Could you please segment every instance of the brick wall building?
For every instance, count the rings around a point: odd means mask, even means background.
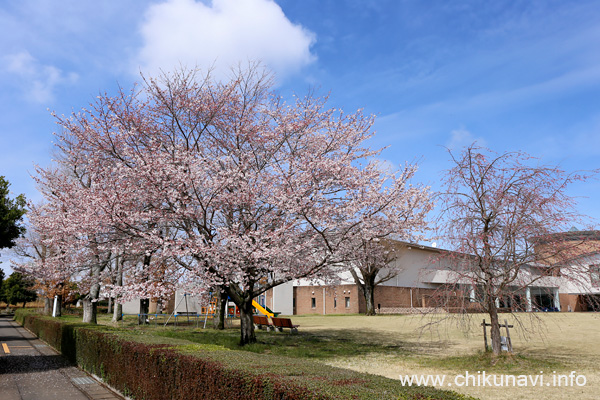
[[[366,313],[366,306],[364,297],[358,286],[354,284],[346,284],[333,286],[294,286],[294,314],[345,314]],[[414,288],[387,286],[380,286],[375,287],[375,306],[379,312],[385,313],[400,309],[420,308],[433,306],[433,295],[434,289]]]
[[[327,286],[298,286],[294,287],[294,314],[353,314],[360,312],[360,297],[356,285],[348,284],[347,285]]]

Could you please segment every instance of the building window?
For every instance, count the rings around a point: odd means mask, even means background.
[[[346,308],[350,308],[350,297],[345,297],[345,306]]]
[[[337,298],[334,298],[334,308],[337,308]]]
[[[311,298],[311,308],[316,308],[316,298],[312,297],[314,298]]]
[[[591,285],[594,286],[600,286],[600,265],[590,265],[590,271]]]

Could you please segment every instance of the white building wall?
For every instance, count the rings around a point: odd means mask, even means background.
[[[441,253],[438,249],[430,247],[417,245],[406,246],[402,241],[398,243],[397,257],[392,263],[395,269],[400,271],[395,277],[381,284],[387,286],[421,288],[436,288],[437,286],[429,283],[423,282],[423,278],[427,276],[432,271],[444,269],[444,258],[440,258]],[[294,281],[294,286],[308,286],[321,285],[323,286],[336,285],[356,284],[350,272],[343,271],[338,274],[338,280],[334,283],[304,279]],[[385,275],[387,271],[384,267],[379,274]]]
[[[125,314],[139,314],[140,312],[140,300],[141,299],[137,298],[126,302],[122,304],[122,313]],[[160,303],[157,305],[157,309],[156,313],[161,313],[162,311],[162,307]],[[153,309],[152,306],[153,303],[150,303],[150,309]]]
[[[134,299],[123,303],[122,308],[122,313],[125,314],[139,314],[140,310],[140,300],[138,299]]]
[[[272,311],[280,313],[284,315],[293,315],[293,282],[290,281],[283,284],[277,286],[273,288],[273,306]]]
[[[201,314],[201,307],[204,306],[206,307],[210,304],[200,296],[188,294],[184,296],[185,292],[179,289],[175,294],[175,308],[174,310],[175,314],[186,313],[192,313]]]
[[[436,249],[424,246],[414,245],[410,246],[398,245],[397,256],[392,262],[393,268],[400,271],[395,277],[381,284],[387,286],[421,288],[434,288],[437,286],[422,281],[423,279],[431,270],[444,269],[444,260],[441,256],[441,253]],[[386,273],[385,269],[381,271],[382,276]]]
[[[572,276],[563,278],[560,287],[560,293],[577,294],[600,294],[600,287],[596,282],[592,282],[591,278],[590,269],[591,265],[600,265],[600,254],[593,254],[593,255],[580,258],[575,262],[578,262],[570,267],[569,272]]]

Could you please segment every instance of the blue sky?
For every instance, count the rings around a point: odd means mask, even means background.
[[[419,160],[420,169],[416,179],[437,189],[441,171],[450,166],[444,146],[458,148],[475,140],[497,151],[522,150],[541,158],[543,163],[558,164],[568,171],[600,168],[600,1],[516,1],[286,0],[143,1],[25,0],[0,2],[0,173],[8,178],[15,194],[22,193],[34,201],[41,199],[30,176],[34,164],[47,165],[51,160],[53,120],[48,109],[65,115],[86,106],[100,92],[115,93],[118,86],[129,87],[138,80],[140,71],[149,75],[181,65],[214,66],[222,75],[232,63],[259,58],[277,73],[278,89],[284,97],[316,87],[321,94],[330,93],[330,105],[351,112],[359,108],[378,116],[373,147],[389,146],[381,156],[393,164]],[[600,220],[600,181],[593,181],[573,187],[570,194],[580,197],[580,211]]]

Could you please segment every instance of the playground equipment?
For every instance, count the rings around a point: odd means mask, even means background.
[[[202,307],[202,314],[209,316],[213,316],[217,311],[217,306],[218,300],[216,296],[212,296],[208,307]],[[261,306],[259,303],[253,300],[252,304],[255,309],[264,315],[271,318],[277,315],[266,307]],[[227,312],[231,316],[240,314],[236,309],[238,307],[228,307]]]
[[[170,320],[174,315],[175,314],[178,307],[181,303],[181,302],[185,300],[186,310],[186,315],[188,319],[188,324],[189,322],[189,317],[190,313],[189,313],[187,297],[191,295],[187,293],[184,293],[182,298],[181,298],[179,302],[175,307],[173,312],[169,317],[165,323],[164,326],[167,326]]]
[[[211,293],[209,302],[208,307],[202,307],[202,313],[205,317],[204,324],[204,328],[206,328],[207,320],[209,316],[214,317],[218,310],[218,295]],[[239,315],[239,311],[235,305],[231,306],[227,304],[226,308],[226,312],[224,316],[227,323],[228,319],[234,318]],[[231,300],[227,297],[227,303]]]
[[[253,307],[259,311],[259,312],[268,317],[271,318],[275,317],[275,313],[271,312],[265,308],[260,305],[260,304],[253,300],[252,303]]]
[[[211,297],[208,308],[203,307],[203,311],[205,311],[205,318],[204,322],[203,329],[206,329],[207,319],[210,314],[213,318],[216,311],[218,300],[217,296],[215,295],[211,295]]]
[[[211,293],[208,305],[201,307],[200,315],[195,311],[191,313],[188,306],[188,296],[192,295],[185,292],[175,307],[173,312],[165,322],[164,327],[168,324],[173,316],[177,319],[176,311],[181,303],[185,301],[185,313],[182,312],[188,319],[189,324],[189,316],[196,317],[196,325],[198,322],[198,317],[204,316],[204,321],[203,328],[206,328],[208,317],[214,317],[218,310],[218,293]],[[279,313],[275,313],[267,307],[261,306],[258,302],[253,300],[252,305],[258,312],[269,318],[277,317]],[[231,307],[227,306],[227,311],[225,317],[234,318],[239,312],[235,306]]]

